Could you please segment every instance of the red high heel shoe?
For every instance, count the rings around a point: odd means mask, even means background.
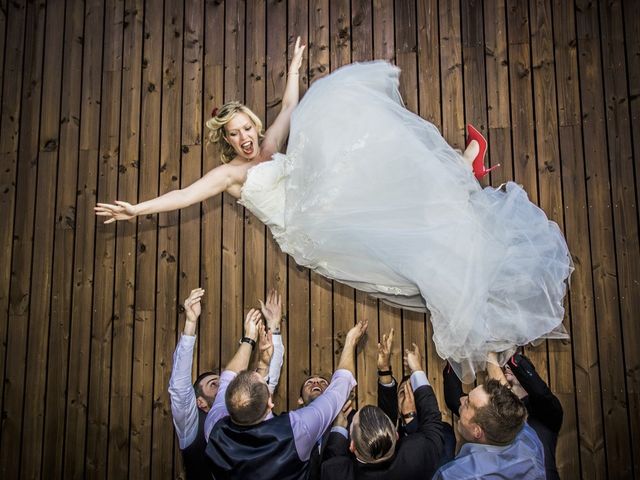
[[[472,166],[474,174],[477,179],[480,179],[496,168],[500,167],[500,163],[487,169],[484,164],[484,160],[487,148],[487,141],[483,135],[474,127],[470,123],[467,126],[467,133],[466,146],[468,146],[472,140],[476,140],[479,145],[479,153],[473,161]]]

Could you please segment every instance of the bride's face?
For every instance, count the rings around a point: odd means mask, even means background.
[[[229,122],[225,126],[225,138],[239,156],[248,160],[252,160],[258,155],[260,148],[258,142],[258,132],[252,120],[244,112],[237,112]]]

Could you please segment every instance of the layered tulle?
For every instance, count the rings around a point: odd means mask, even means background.
[[[293,256],[298,264],[314,269],[323,275],[371,293],[396,306],[431,312],[435,344],[440,356],[449,360],[463,380],[472,381],[478,368],[483,368],[488,352],[501,352],[504,360],[516,347],[543,338],[560,338],[566,284],[573,266],[562,233],[514,182],[497,189],[481,187],[459,154],[446,143],[434,126],[404,108],[397,89],[399,69],[381,61],[347,66],[313,84],[294,113],[287,152],[251,169],[240,200],[270,227],[282,250]]]

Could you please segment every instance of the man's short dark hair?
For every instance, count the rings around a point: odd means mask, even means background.
[[[204,372],[200,374],[199,374],[194,383],[193,386],[195,392],[196,398],[201,396],[205,397],[201,384],[202,380],[208,376],[213,375],[219,375],[219,371],[217,370],[213,370],[211,371]]]
[[[483,429],[486,438],[489,443],[496,445],[506,445],[511,443],[522,428],[527,416],[527,412],[523,403],[507,386],[503,385],[498,381],[492,379],[483,384],[483,389],[489,395],[489,400],[488,404],[475,410],[473,421]]]
[[[264,416],[268,408],[268,403],[270,396],[267,384],[258,379],[256,372],[246,370],[241,372],[230,382],[225,395],[225,401],[231,420],[238,425],[253,425],[259,422]]]
[[[397,438],[397,432],[395,426],[387,415],[379,407],[371,405],[366,405],[358,411],[358,422],[352,426],[352,439],[359,458],[366,463],[378,463],[387,460],[392,457],[395,450],[395,446]]]

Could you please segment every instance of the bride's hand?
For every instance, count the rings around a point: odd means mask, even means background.
[[[110,217],[103,224],[108,224],[114,222],[117,220],[128,220],[136,216],[135,207],[127,202],[115,200],[114,204],[97,203],[94,209],[96,215],[101,216]]]
[[[302,63],[302,59],[304,50],[306,46],[304,45],[300,45],[300,37],[298,36],[295,44],[294,51],[289,69],[289,73],[298,73]]]

